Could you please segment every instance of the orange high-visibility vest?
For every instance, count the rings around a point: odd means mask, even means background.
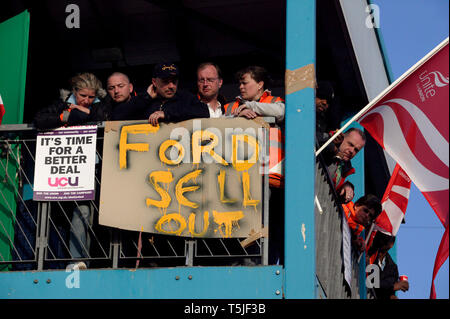
[[[283,101],[283,99],[279,97],[271,96],[266,90],[261,97],[257,102],[264,103],[274,103],[278,102]],[[233,102],[227,103],[224,107],[225,111],[225,115],[227,116],[231,115],[232,111],[233,111],[241,104],[242,104],[240,99],[237,99]]]
[[[279,127],[271,127],[269,130],[269,185],[272,187],[280,188],[284,186],[284,160],[285,156],[284,151],[284,142],[282,133]],[[279,97],[271,96],[266,90],[257,103],[258,102],[263,103],[273,103],[283,101],[283,99]],[[242,105],[240,98],[235,101],[229,103],[224,106],[225,111],[225,115],[231,115],[232,111],[236,109],[241,103]]]
[[[355,211],[354,204],[351,200],[350,202],[346,204],[342,204],[342,207],[344,211],[348,224],[352,232],[355,236],[360,236],[362,235],[362,231],[365,230],[364,226],[358,223],[354,220],[355,215],[356,215]]]
[[[280,188],[284,186],[284,160],[285,156],[284,151],[284,142],[282,133],[279,127],[271,127],[269,130],[269,186]]]

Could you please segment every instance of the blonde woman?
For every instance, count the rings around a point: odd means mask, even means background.
[[[71,91],[60,89],[60,98],[49,106],[37,112],[34,119],[35,126],[40,129],[49,129],[58,127],[84,124],[90,122],[109,120],[109,114],[108,109],[102,99],[106,96],[106,92],[102,87],[100,80],[92,73],[82,73],[73,77],[70,81],[71,87]]]
[[[106,96],[106,92],[102,87],[101,83],[93,73],[82,73],[73,77],[70,81],[72,91],[60,90],[60,99],[37,113],[34,120],[35,124],[38,129],[50,129],[65,126],[80,125],[92,122],[104,121],[109,119],[109,113],[107,105],[101,100]],[[64,206],[70,205],[68,209],[73,212],[71,220],[69,245],[70,259],[78,260],[80,262],[69,265],[78,269],[84,269],[88,266],[82,260],[90,257],[90,231],[92,224],[93,209],[90,202],[84,201],[77,202],[65,202]],[[59,241],[54,243],[57,247],[53,248],[56,252],[57,259],[66,257],[62,247],[68,247]],[[66,240],[60,237],[60,240]]]

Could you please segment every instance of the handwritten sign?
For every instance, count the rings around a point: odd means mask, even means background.
[[[262,186],[261,163],[266,153],[262,141],[265,132],[260,123],[243,119],[197,119],[174,124],[162,124],[156,127],[144,122],[107,122],[105,126],[99,220],[100,224],[123,229],[188,237],[247,237],[251,232],[260,230],[262,221]]]
[[[35,162],[35,171],[34,180],[33,199],[37,201],[57,201],[90,200],[94,199],[95,166],[96,144],[97,126],[76,126],[72,127],[60,128],[51,131],[39,133],[37,136]]]

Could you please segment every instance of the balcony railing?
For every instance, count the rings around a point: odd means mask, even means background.
[[[1,158],[0,169],[0,176],[2,183],[0,190],[0,270],[32,270],[65,269],[68,264],[81,261],[85,262],[89,268],[105,268],[166,267],[208,265],[268,265],[268,237],[260,237],[247,246],[243,242],[244,238],[190,238],[123,230],[99,225],[98,221],[99,205],[99,198],[87,202],[37,202],[32,199],[35,163],[36,131],[31,125],[3,125],[0,131]],[[80,209],[84,205],[88,205],[94,212],[86,230],[90,239],[90,249],[85,248],[81,240],[77,240],[85,257],[73,256],[70,252],[70,233],[73,228],[72,215],[74,207]],[[95,184],[97,190],[101,190],[101,178],[103,126],[98,128],[97,158]],[[266,179],[263,194],[268,194],[268,179]],[[268,199],[264,198],[265,206]]]
[[[256,266],[269,264],[268,236],[259,237],[249,246],[243,245],[244,238],[188,238],[124,230],[100,225],[98,221],[99,205],[99,197],[87,203],[94,212],[87,231],[91,242],[89,250],[81,244],[86,257],[75,257],[70,252],[70,232],[73,227],[71,215],[74,207],[79,208],[87,202],[38,202],[32,200],[34,171],[35,167],[36,131],[31,125],[8,125],[0,127],[0,177],[2,184],[0,191],[0,269],[4,271],[41,271],[53,269],[64,269],[70,264],[80,261],[86,262],[89,269],[102,268],[131,268],[193,266]],[[356,256],[352,255],[351,285],[345,280],[343,245],[343,215],[327,171],[319,157],[316,164],[316,180],[315,184],[316,204],[315,214],[316,254],[316,273],[318,293],[318,298],[359,298],[365,296],[361,289],[365,289],[360,277],[360,265]],[[262,224],[268,225],[268,207],[269,192],[267,174],[263,180],[264,210]],[[102,143],[97,143],[96,189],[101,190]],[[103,126],[99,125],[97,139],[103,141]]]
[[[316,171],[315,192],[316,196],[315,215],[316,249],[316,273],[319,289],[322,293],[322,297],[334,299],[346,299],[348,298],[357,299],[361,298],[361,294],[360,263],[364,263],[364,258],[359,259],[359,256],[352,251],[348,258],[351,258],[351,278],[345,278],[343,238],[344,234],[343,223],[346,223],[338,198],[327,169],[320,155],[318,156],[316,164]]]

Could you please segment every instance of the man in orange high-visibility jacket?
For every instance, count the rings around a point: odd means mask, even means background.
[[[358,251],[363,252],[365,249],[365,241],[362,233],[364,230],[369,228],[372,223],[381,212],[382,208],[380,200],[374,195],[368,194],[358,199],[355,203],[351,202],[342,205],[347,221],[352,233],[352,240],[355,247]]]

